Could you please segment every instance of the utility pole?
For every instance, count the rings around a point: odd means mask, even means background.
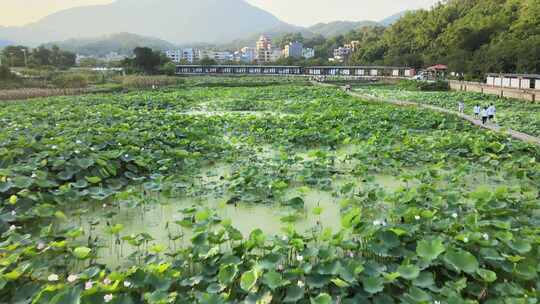
[[[28,68],[27,59],[27,50],[23,48],[22,50],[24,55],[25,68]]]

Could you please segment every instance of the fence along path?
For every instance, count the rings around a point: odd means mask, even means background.
[[[474,117],[451,110],[431,105],[424,104],[416,102],[396,100],[390,100],[365,94],[355,93],[357,92],[347,91],[348,94],[352,96],[372,101],[389,103],[400,106],[414,106],[444,113],[452,115],[456,115],[461,118],[468,121],[476,126],[496,132],[506,134],[515,139],[540,146],[540,138],[521,132],[506,128],[500,126],[492,123],[482,124],[482,121],[474,118]],[[312,82],[317,85],[324,86],[339,87],[331,84],[326,84],[318,82]]]

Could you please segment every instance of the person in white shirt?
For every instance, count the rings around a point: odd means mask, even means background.
[[[488,119],[488,111],[486,107],[485,107],[481,110],[482,124],[486,124],[486,123]]]
[[[473,108],[475,118],[477,118],[478,119],[480,115],[481,109],[480,104],[479,106],[478,104],[474,106],[474,110]]]
[[[494,120],[496,112],[496,109],[494,105],[492,103],[488,108],[488,118],[490,121]]]
[[[460,113],[464,114],[462,113],[464,113],[465,106],[463,101],[460,101],[458,105],[459,114]]]

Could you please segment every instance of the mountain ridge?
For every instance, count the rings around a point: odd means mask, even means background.
[[[118,0],[110,4],[85,6],[72,8],[54,13],[33,23],[20,27],[0,27],[0,39],[13,40],[23,44],[36,45],[50,41],[62,41],[76,37],[81,38],[87,38],[110,34],[126,32],[167,40],[177,44],[186,43],[209,42],[225,42],[244,37],[254,31],[262,31],[285,24],[275,16],[242,0],[199,0],[195,1],[183,0]],[[231,12],[223,15],[224,11]]]

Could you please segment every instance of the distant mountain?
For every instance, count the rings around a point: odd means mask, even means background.
[[[413,11],[410,10],[405,10],[407,11],[403,11],[390,16],[378,22],[380,24],[386,27],[391,25],[398,21],[402,17],[406,15],[408,13]]]
[[[315,25],[308,28],[307,29],[314,34],[318,34],[322,35],[326,37],[330,37],[339,35],[361,28],[365,26],[376,26],[381,24],[373,21],[360,21],[356,22],[352,21],[334,21],[336,22],[324,23],[319,23]]]
[[[4,40],[0,39],[0,48],[7,47],[5,46],[16,44],[13,42],[8,40]]]
[[[78,39],[125,32],[163,39],[178,44],[201,42],[225,42],[244,37],[250,34],[281,26],[285,24],[273,15],[261,9],[255,7],[242,0],[118,0],[110,4],[78,7],[64,10],[48,16],[34,23],[21,27],[0,27],[0,38],[30,45],[34,45],[51,41],[61,41],[74,38]]]
[[[109,53],[114,52],[125,55],[131,55],[134,48],[139,47],[147,47],[159,50],[165,50],[175,48],[175,45],[169,42],[159,39],[128,33],[115,34],[107,35],[95,38],[81,39],[71,39],[59,42],[55,42],[47,43],[45,46],[58,45],[61,49],[84,55],[94,55],[103,56]]]
[[[345,34],[353,30],[359,29],[365,26],[374,26],[381,25],[380,23],[372,21],[334,21],[336,22],[324,23],[319,23],[310,27],[301,27],[288,24],[284,24],[262,32],[257,32],[241,39],[237,39],[228,43],[220,45],[221,48],[233,49],[245,46],[255,46],[257,39],[263,34],[272,38],[273,41],[277,40],[288,33],[301,33],[304,38],[310,38],[321,35],[327,38],[334,36]]]

